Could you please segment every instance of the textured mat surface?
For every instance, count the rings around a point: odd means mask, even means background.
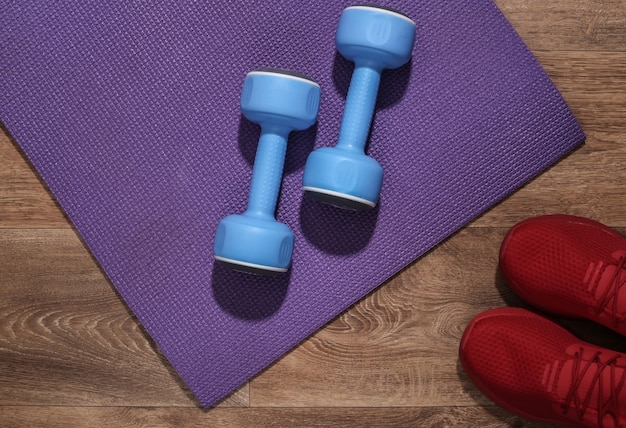
[[[301,193],[302,170],[308,153],[315,147],[335,144],[352,65],[335,52],[334,33],[339,15],[348,2],[315,2],[310,5],[294,0],[179,2],[65,2],[62,6],[27,0],[4,5],[0,37],[0,118],[37,169],[117,289],[202,405],[209,407],[408,264],[581,143],[585,137],[565,103],[529,51],[491,1],[451,2],[447,0],[382,2],[408,14],[418,25],[412,63],[400,69],[384,72],[368,152],[380,162],[386,173],[379,208],[354,214],[318,204]],[[222,216],[244,211],[259,129],[239,115],[239,97],[245,73],[260,67],[277,67],[306,73],[322,85],[322,103],[317,127],[291,135],[277,217],[294,229],[296,240],[293,265],[289,273],[277,278],[262,278],[232,272],[212,262],[213,233]]]

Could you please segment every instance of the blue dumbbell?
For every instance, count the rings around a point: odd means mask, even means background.
[[[402,13],[386,8],[371,6],[353,6],[345,9],[340,17],[336,33],[336,48],[346,58],[354,61],[355,66],[348,92],[337,144],[334,148],[327,147],[316,150],[310,154],[305,167],[303,182],[303,189],[313,197],[327,203],[344,208],[355,209],[374,207],[378,201],[383,179],[383,170],[377,161],[365,154],[365,147],[372,121],[381,74],[383,69],[400,67],[409,61],[415,40],[415,23]]]
[[[303,130],[314,124],[316,120],[320,101],[320,88],[318,84],[306,77],[296,73],[271,69],[262,69],[248,73],[244,81],[241,97],[241,109],[244,116],[262,127],[253,169],[247,209],[243,214],[226,216],[218,225],[214,242],[214,258],[238,270],[255,273],[267,274],[285,272],[290,265],[294,240],[294,235],[288,226],[277,221],[274,216],[282,178],[288,135],[293,130]]]

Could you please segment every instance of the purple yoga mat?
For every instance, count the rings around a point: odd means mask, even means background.
[[[25,0],[4,5],[0,30],[0,119],[37,169],[116,288],[204,407],[215,403],[408,264],[583,142],[584,136],[562,97],[492,1],[452,2],[448,0],[381,2],[406,13],[418,24],[412,63],[399,69],[384,72],[368,151],[386,170],[379,207],[366,212],[346,212],[303,197],[301,182],[306,155],[315,147],[335,145],[352,64],[335,52],[334,34],[339,15],[348,2],[303,2],[298,0],[106,2],[42,2]],[[218,221],[228,214],[244,211],[259,128],[240,116],[239,98],[244,75],[259,67],[283,68],[304,73],[321,84],[322,100],[317,126],[291,135],[277,217],[294,229],[296,240],[292,269],[286,274],[271,279],[232,272],[213,262],[213,237]]]

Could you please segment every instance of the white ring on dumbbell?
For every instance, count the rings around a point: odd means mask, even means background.
[[[225,263],[233,265],[237,265],[255,269],[260,270],[270,271],[282,273],[286,272],[288,270],[285,268],[281,268],[265,265],[256,264],[243,261],[239,260],[232,259],[220,256],[214,255],[215,260]]]
[[[313,84],[319,88],[320,87],[318,83],[312,80],[286,73],[280,73],[281,77],[292,79],[309,84]],[[275,72],[267,71],[253,71],[248,73],[248,75],[265,75],[274,76],[279,73]]]
[[[377,204],[369,200],[353,196],[349,194],[311,186],[303,186],[304,191],[307,191],[317,193],[325,194],[336,197],[357,202],[374,208]]]
[[[403,19],[415,26],[416,25],[414,21],[405,15],[401,13],[395,12],[386,8],[382,7],[370,6],[351,6],[344,9],[347,10],[355,9],[362,10],[370,10],[374,9],[378,12],[386,13]]]

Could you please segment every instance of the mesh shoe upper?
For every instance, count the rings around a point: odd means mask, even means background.
[[[545,422],[592,427],[614,427],[626,425],[626,355],[583,342],[558,325],[543,317],[521,308],[499,308],[479,314],[465,330],[460,347],[460,359],[467,374],[483,393],[500,406],[520,416]]]
[[[546,312],[562,316],[588,318],[626,335],[626,286],[626,238],[602,224],[585,218],[563,215],[552,215],[532,218],[519,223],[510,230],[502,244],[500,254],[500,267],[503,275],[512,290],[531,305]]]

